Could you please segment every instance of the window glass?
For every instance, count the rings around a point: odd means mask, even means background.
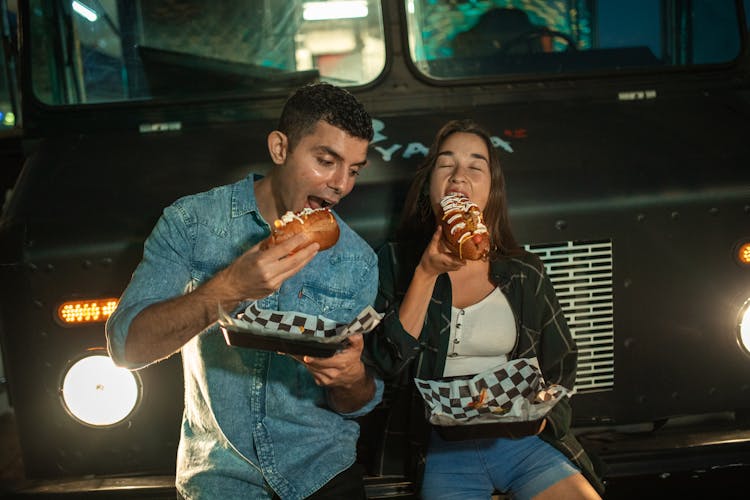
[[[36,97],[47,104],[75,104],[168,98],[209,98],[213,96],[242,95],[284,91],[317,79],[345,86],[362,85],[372,81],[381,73],[385,63],[382,16],[379,2],[368,0],[317,1],[233,0],[210,2],[199,0],[31,0],[31,37],[33,84]]]
[[[560,0],[556,1],[528,0],[406,0],[410,55],[416,67],[426,75],[438,79],[456,79],[545,73],[550,75],[608,71],[659,70],[669,67],[730,63],[741,53],[741,29],[737,4],[732,0],[675,0],[671,1],[639,0]]]

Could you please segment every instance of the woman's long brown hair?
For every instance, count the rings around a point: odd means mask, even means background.
[[[513,234],[509,220],[504,176],[500,164],[498,153],[489,134],[482,126],[470,119],[449,121],[438,131],[425,158],[416,170],[406,197],[399,227],[396,234],[397,240],[410,246],[424,249],[436,228],[436,219],[429,197],[429,183],[442,145],[449,136],[458,132],[474,134],[484,141],[489,152],[490,190],[487,204],[484,210],[484,217],[490,236],[491,247],[490,258],[495,259],[501,256],[517,254],[520,248]]]

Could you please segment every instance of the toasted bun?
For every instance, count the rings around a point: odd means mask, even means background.
[[[335,218],[328,208],[313,209],[306,208],[296,213],[289,211],[280,218],[274,221],[271,235],[265,242],[267,247],[278,244],[301,232],[307,233],[311,243],[316,241],[319,245],[319,250],[325,250],[335,245],[339,238],[340,230]],[[293,250],[294,253],[307,245],[308,243]]]
[[[483,259],[488,256],[490,247],[489,234],[484,222],[482,213],[478,206],[469,200],[466,196],[457,193],[446,196],[440,202],[443,213],[441,220],[443,239],[448,248],[461,259],[476,260]]]

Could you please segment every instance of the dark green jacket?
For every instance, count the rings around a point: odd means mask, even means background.
[[[410,393],[411,419],[408,432],[413,441],[411,451],[416,482],[421,481],[429,427],[425,417],[424,405],[413,382],[413,378],[436,379],[442,377],[449,341],[452,298],[450,280],[447,273],[438,277],[420,337],[417,341],[403,329],[398,317],[398,309],[411,279],[416,264],[414,252],[405,252],[397,244],[387,244],[379,252],[380,281],[376,309],[386,314],[378,328],[366,336],[367,346],[365,358],[382,377]],[[524,252],[519,255],[495,260],[490,264],[490,279],[505,295],[513,310],[519,335],[509,359],[537,357],[545,382],[560,384],[572,390],[575,381],[577,361],[577,347],[571,335],[551,282],[546,275],[544,265],[537,256],[529,252]],[[572,416],[569,400],[567,396],[555,405],[547,417],[547,424],[540,437],[561,451],[576,465],[599,492],[603,493],[603,485],[595,473],[592,462],[570,429]]]

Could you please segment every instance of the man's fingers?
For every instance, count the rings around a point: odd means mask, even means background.
[[[264,297],[273,293],[279,289],[283,282],[298,272],[314,258],[318,251],[319,245],[315,242],[294,254],[282,259],[264,263],[264,276],[262,280],[267,291]]]
[[[306,248],[310,245],[311,241],[309,237],[306,233],[298,233],[290,238],[268,248],[267,253],[268,256],[278,259],[282,259],[299,252],[301,249],[296,252],[295,251],[298,247],[302,247]]]
[[[279,273],[278,275],[282,281],[295,274],[311,260],[317,255],[319,248],[319,243],[313,243],[306,246],[300,250],[278,261],[277,268]]]
[[[363,334],[359,333],[358,334],[352,335],[347,338],[349,342],[345,349],[352,349],[361,353],[364,347]]]
[[[352,363],[359,361],[364,344],[362,334],[356,334],[347,338],[348,342],[345,348],[337,352],[333,356],[321,358],[310,356],[304,356],[302,359],[303,363],[311,370],[322,372],[327,371],[329,375],[337,372],[346,370]]]
[[[316,255],[319,248],[318,244],[310,241],[309,237],[303,233],[299,233],[291,238],[271,247],[260,255],[258,260],[264,265],[268,265],[274,275],[283,276],[282,281],[299,270]],[[303,244],[303,247],[295,251],[295,249]]]
[[[247,299],[257,299],[265,297],[277,291],[285,280],[295,274],[311,260],[317,253],[320,246],[316,243],[310,243],[309,237],[305,234],[298,234],[278,244],[268,247],[262,242],[255,245],[246,251],[243,255],[230,265],[230,272],[233,277],[234,282],[239,284],[240,294]],[[302,246],[301,250],[293,251],[298,247]]]

